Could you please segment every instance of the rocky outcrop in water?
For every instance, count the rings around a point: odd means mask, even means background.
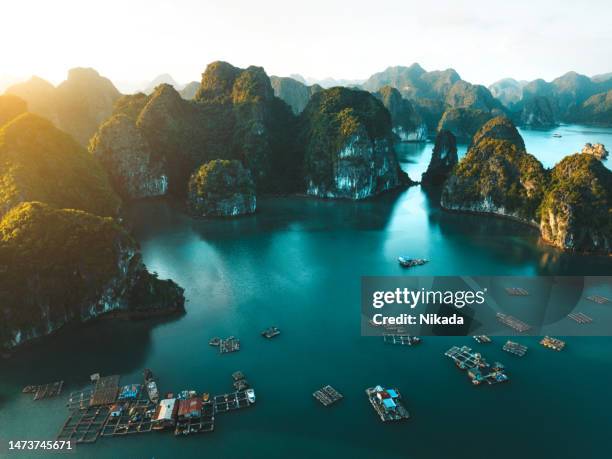
[[[591,155],[600,160],[607,160],[609,153],[603,144],[599,143],[596,144],[586,143],[584,147],[581,152],[583,154]]]
[[[452,171],[453,167],[457,164],[458,160],[456,140],[454,136],[450,131],[442,130],[437,134],[432,155],[427,171],[423,173],[421,181],[423,185],[441,185],[445,181]]]
[[[480,128],[488,121],[493,118],[492,114],[486,111],[468,108],[452,108],[445,111],[438,125],[438,131],[446,130],[452,133],[458,141],[465,143],[469,141]]]
[[[536,215],[546,184],[546,175],[544,169],[537,159],[525,151],[523,140],[510,120],[503,117],[497,117],[485,124],[474,137],[466,155],[454,169],[443,188],[441,204],[444,209],[488,213],[510,217],[536,225]]]
[[[255,186],[250,174],[238,160],[213,160],[200,167],[191,177],[189,182],[188,205],[191,213],[197,216],[216,216],[227,217],[253,213],[256,209],[256,203]]]
[[[171,281],[162,281],[147,272],[142,262],[136,242],[112,219],[99,217],[81,211],[55,209],[38,201],[19,204],[3,217],[0,224],[0,349],[11,349],[32,340],[53,333],[69,323],[86,322],[107,313],[116,312],[128,315],[164,314],[182,311],[184,306],[183,290]]]
[[[544,196],[541,208],[540,231],[544,240],[560,248],[572,250],[602,253],[608,255],[612,253],[612,214],[610,210],[612,203],[612,172],[593,156],[588,154],[575,154],[565,158],[552,169],[550,183]]]
[[[292,78],[271,76],[270,81],[273,88],[275,96],[278,97],[287,103],[291,108],[294,114],[298,115],[303,111],[313,94],[322,90],[322,86],[316,85],[308,86],[305,84]]]
[[[318,197],[360,199],[369,197],[398,186],[400,182],[400,171],[393,147],[390,115],[381,102],[367,92],[338,87],[323,91],[314,95],[300,118],[300,142],[305,148],[305,172],[307,194]]]
[[[528,99],[522,103],[522,109],[520,115],[520,124],[524,126],[536,128],[546,128],[554,126],[557,124],[555,118],[554,111],[548,98],[546,97],[537,96]]]
[[[164,172],[165,161],[161,158],[155,158],[147,141],[143,134],[142,130],[138,129],[133,119],[123,114],[119,114],[112,117],[101,126],[91,142],[90,151],[100,162],[107,171],[116,191],[124,198],[133,199],[163,195],[167,192],[168,179]]]
[[[86,146],[100,124],[111,115],[114,103],[121,95],[110,80],[99,75],[95,70],[88,68],[74,68],[69,71],[68,78],[56,87],[39,78],[34,77],[27,82],[15,85],[7,89],[6,93],[17,95],[27,102],[29,111],[51,120],[57,127],[70,134],[82,145]]]
[[[390,86],[384,86],[374,94],[383,104],[391,114],[392,130],[400,141],[410,141],[417,142],[426,141],[428,131],[427,126],[413,105],[409,100],[403,98],[398,90]]]

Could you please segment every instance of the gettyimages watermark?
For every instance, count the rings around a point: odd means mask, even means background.
[[[612,276],[550,276],[528,277],[504,276],[452,276],[418,277],[361,277],[361,333],[365,336],[381,336],[385,334],[455,336],[482,335],[504,336],[523,335],[539,336],[546,335],[577,336],[612,336]]]

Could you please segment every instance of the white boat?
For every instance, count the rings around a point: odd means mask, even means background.
[[[399,256],[398,259],[399,264],[403,267],[411,267],[423,265],[429,261],[425,259],[414,259],[402,256]]]
[[[245,393],[246,393],[248,401],[251,404],[255,403],[256,399],[255,393],[254,389],[247,389]]]

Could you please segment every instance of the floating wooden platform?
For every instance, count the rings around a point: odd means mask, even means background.
[[[597,295],[592,295],[585,297],[589,300],[594,302],[598,304],[606,304],[612,302],[609,298],[603,296]]]
[[[527,296],[530,294],[529,293],[526,289],[518,287],[513,287],[509,288],[505,288],[506,291],[509,295],[514,296]]]
[[[531,327],[527,324],[516,318],[512,316],[501,313],[497,313],[496,316],[499,321],[503,324],[521,333],[528,331]]]
[[[472,352],[472,349],[467,346],[457,347],[459,346],[454,346],[447,350],[444,355],[452,359],[455,363],[460,369],[466,369],[478,367],[484,367],[488,365],[479,353]]]
[[[527,346],[508,340],[504,345],[502,349],[507,352],[516,355],[520,357],[523,357],[526,353],[528,349]]]
[[[219,345],[219,352],[222,354],[227,353],[236,352],[240,350],[240,340],[232,336],[226,339],[221,339]]]
[[[581,312],[577,312],[579,313],[572,313],[568,314],[568,318],[569,318],[580,324],[585,324],[593,322],[592,318],[585,314]]]
[[[62,427],[57,437],[57,440],[70,441],[77,443],[94,443],[99,437],[105,424],[111,409],[107,406],[90,406],[86,408],[71,411],[66,421]]]
[[[145,399],[142,399],[130,402],[119,402],[124,408],[119,416],[115,416],[109,415],[101,432],[101,436],[119,436],[137,433],[144,433],[152,431],[152,418],[156,408],[157,404]]]
[[[485,335],[477,335],[472,338],[477,342],[481,344],[487,344],[492,342],[492,340],[489,336]]]
[[[400,421],[409,419],[410,415],[409,413],[403,405],[401,401],[401,395],[397,389],[384,389],[380,386],[376,386],[365,390],[367,397],[375,411],[383,422],[387,422]],[[395,406],[393,409],[389,409],[385,408],[380,400],[379,400],[377,395],[381,390],[385,392],[392,391],[396,393],[397,397],[393,399]]]
[[[421,343],[421,338],[417,336],[404,335],[388,334],[383,334],[383,338],[385,343],[397,345],[403,345],[410,346]]]
[[[214,413],[221,413],[235,410],[248,407],[250,403],[246,394],[246,391],[237,391],[232,393],[227,394],[217,395],[213,397],[212,401],[214,408]]]
[[[29,393],[33,394],[33,400],[40,400],[53,397],[60,395],[63,387],[64,381],[56,381],[58,382],[49,383],[41,385],[29,385],[23,388],[22,393]]]
[[[313,393],[314,398],[318,400],[322,404],[325,406],[329,406],[339,401],[343,398],[343,395],[341,394],[330,385],[326,385]]]
[[[279,335],[281,334],[280,329],[274,326],[268,328],[261,333],[264,338],[270,339]]]
[[[92,395],[90,405],[95,406],[106,405],[114,403],[117,399],[119,388],[120,375],[112,375],[99,378],[95,384]]]
[[[563,350],[565,346],[565,342],[559,339],[547,336],[545,336],[540,342],[543,346],[554,350],[559,351]]]
[[[215,412],[213,402],[207,402],[202,405],[201,417],[182,420],[177,421],[175,431],[175,435],[188,435],[198,433],[212,432],[214,430],[215,420],[214,414]]]

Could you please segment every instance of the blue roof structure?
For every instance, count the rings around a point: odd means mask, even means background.
[[[386,398],[388,399],[383,399],[382,403],[386,409],[393,409],[397,406],[394,400],[390,398]]]
[[[394,398],[398,398],[398,395],[396,391],[392,389],[388,389],[387,392],[390,396],[390,397]]]

